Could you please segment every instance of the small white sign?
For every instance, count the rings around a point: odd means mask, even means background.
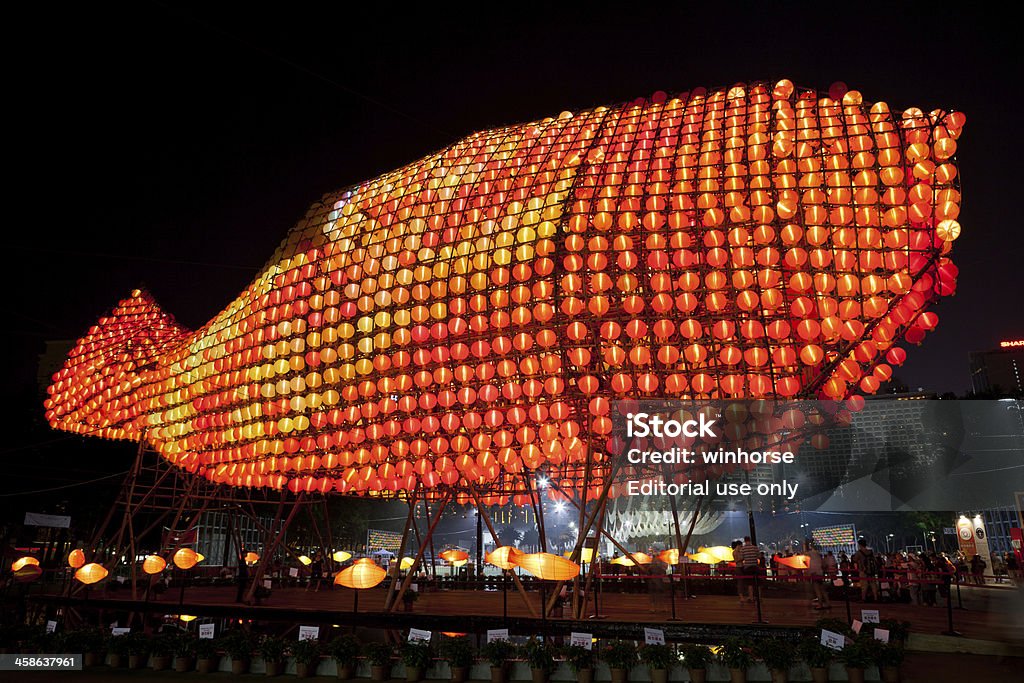
[[[409,590],[412,592],[418,592],[418,585],[417,583],[413,583],[409,585]]]
[[[833,585],[837,587],[841,587],[845,584],[844,583],[843,579],[838,579],[838,578],[833,580]]]
[[[661,645],[665,645],[665,638],[664,631],[660,629],[649,628],[645,627],[644,630],[645,640],[645,644],[650,645],[654,644]]]
[[[126,577],[124,576],[117,576],[116,579],[117,583],[122,584],[126,583]]]
[[[410,628],[408,636],[408,642],[413,643],[421,642],[424,643],[429,643],[433,632],[414,628]]]
[[[880,623],[880,619],[879,610],[873,610],[861,609],[861,621],[866,624],[869,623]]]
[[[54,633],[56,630],[57,622],[49,619],[46,623],[46,633]]]
[[[509,641],[509,632],[507,628],[505,629],[495,629],[487,631],[487,642],[505,641]]]
[[[581,647],[587,650],[592,650],[593,644],[593,633],[571,632],[570,642],[570,646],[576,646]]]
[[[834,650],[842,650],[845,644],[845,638],[842,634],[826,630],[822,630],[820,643],[824,646]]]
[[[299,641],[310,640],[318,640],[320,630],[318,626],[299,626],[298,639]]]
[[[272,589],[273,584],[271,579],[264,579],[263,582],[263,587],[269,590]]]
[[[213,639],[215,636],[215,623],[203,623],[205,624],[200,624],[198,629],[199,633],[199,639]]]
[[[888,629],[874,628],[874,638],[884,643],[889,643],[890,633]]]
[[[289,568],[289,576],[295,578],[297,578],[299,574],[298,569],[299,568],[291,567],[293,568]]]
[[[113,636],[119,636],[128,634],[132,630],[128,627],[113,627],[111,632]]]

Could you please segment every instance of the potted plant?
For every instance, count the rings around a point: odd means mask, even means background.
[[[109,665],[113,668],[120,668],[127,664],[130,643],[128,637],[129,634],[121,635],[109,635],[106,640],[106,648],[109,659]]]
[[[770,670],[772,683],[787,683],[790,667],[797,661],[796,646],[790,641],[778,638],[767,638],[756,643],[753,650],[757,656],[766,666]]]
[[[882,619],[879,624],[873,625],[876,628],[882,628],[889,631],[889,643],[895,642],[905,643],[909,636],[911,624],[906,621],[902,621],[894,619]]]
[[[872,643],[873,638],[858,637],[852,640],[848,638],[844,647],[839,653],[837,658],[846,668],[848,680],[852,683],[863,683],[865,679],[865,670],[873,662],[874,647]]]
[[[181,633],[176,640],[174,650],[174,668],[176,672],[183,673],[193,670],[196,650],[197,639],[191,634],[187,633]]]
[[[835,651],[821,644],[820,639],[814,636],[809,636],[801,641],[798,646],[799,657],[809,666],[813,683],[829,683],[829,666],[835,657]]]
[[[433,654],[428,643],[420,642],[406,642],[401,646],[400,657],[405,669],[407,683],[417,683],[422,680],[431,663]]]
[[[308,638],[307,639],[298,641],[290,646],[290,651],[296,662],[296,676],[302,678],[316,676],[316,671],[320,662],[322,651],[320,643],[316,638]]]
[[[96,666],[102,662],[102,655],[105,643],[105,634],[100,629],[93,627],[82,628],[66,633],[64,641],[65,647],[69,653],[83,653],[83,667],[89,667]]]
[[[450,637],[443,640],[441,644],[440,655],[449,665],[451,672],[451,683],[464,683],[468,678],[469,670],[473,662],[473,648],[468,638],[462,637]]]
[[[879,669],[881,678],[884,683],[897,683],[901,680],[900,671],[901,666],[905,657],[905,649],[903,643],[899,641],[891,641],[888,643],[882,643],[876,647],[875,658],[875,662]]]
[[[279,676],[284,670],[284,662],[285,654],[288,649],[288,642],[279,636],[266,635],[260,641],[257,649],[264,662],[266,676]]]
[[[419,599],[419,592],[411,590],[406,590],[402,598],[404,610],[406,612],[412,612],[414,603]]]
[[[480,649],[481,657],[490,663],[491,679],[491,683],[507,683],[508,677],[509,662],[512,658],[515,652],[515,648],[510,642],[503,640],[496,640],[484,644]]]
[[[220,643],[219,639],[207,638],[196,640],[194,644],[194,655],[197,661],[196,668],[199,673],[206,674],[214,672],[218,670],[220,655],[219,653]]]
[[[126,638],[126,643],[128,658],[128,669],[140,669],[146,664],[151,646],[151,641],[144,633],[138,632],[133,632],[120,637]]]
[[[713,661],[713,654],[707,646],[696,644],[684,644],[680,649],[684,665],[687,669],[690,680],[696,683],[702,683],[706,680],[707,674],[707,665]]]
[[[675,651],[667,644],[648,644],[639,650],[640,660],[648,667],[652,683],[667,683],[668,677],[672,668],[679,663],[679,658]]]
[[[632,641],[614,641],[605,647],[602,653],[602,659],[609,665],[612,683],[627,683],[630,669],[634,666],[637,660],[637,649]]]
[[[390,676],[391,663],[393,652],[391,646],[384,643],[371,643],[365,646],[365,654],[371,665],[371,680],[378,682],[388,680]]]
[[[337,637],[328,644],[327,653],[336,660],[338,680],[348,680],[354,677],[360,647],[358,642],[352,635],[346,634]]]
[[[738,638],[733,638],[725,641],[718,652],[718,658],[729,670],[731,683],[746,683],[748,669],[754,664],[754,657],[752,653],[752,647],[749,642]]]
[[[524,647],[524,654],[531,670],[532,683],[546,683],[550,675],[556,668],[553,649],[541,640],[531,639]]]
[[[232,673],[236,675],[248,673],[251,658],[254,648],[253,637],[247,632],[240,629],[234,629],[223,636],[222,641],[223,648],[232,661]]]
[[[578,683],[592,683],[594,670],[595,658],[595,654],[593,650],[589,650],[581,646],[573,645],[566,648],[564,654],[567,662],[570,668],[576,675],[576,679]]]
[[[161,633],[150,640],[150,665],[153,670],[159,671],[168,669],[171,665],[173,655],[175,654],[177,643],[177,636],[172,633]]]

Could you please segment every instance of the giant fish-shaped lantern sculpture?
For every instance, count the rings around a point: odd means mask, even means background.
[[[599,481],[611,427],[609,404],[614,398],[841,398],[876,391],[906,355],[899,343],[917,343],[938,321],[930,305],[954,291],[957,269],[947,256],[959,232],[960,193],[954,156],[965,116],[943,110],[894,112],[883,102],[868,104],[856,90],[828,96],[782,81],[666,95],[473,134],[426,158],[323,199],[311,207],[253,283],[202,328],[192,332],[177,324],[146,292],[135,291],[81,338],[50,386],[45,415],[54,429],[145,442],[175,466],[226,485],[376,495],[480,489],[490,504],[520,498],[523,475],[540,470],[570,485],[587,462]]]

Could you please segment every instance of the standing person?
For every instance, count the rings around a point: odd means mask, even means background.
[[[877,581],[880,571],[880,565],[879,558],[868,545],[866,539],[862,538],[858,540],[858,549],[852,559],[857,572],[861,590],[861,601],[866,603],[869,592],[874,602],[879,600]]]
[[[664,605],[664,595],[667,564],[659,558],[656,555],[649,566],[650,574],[648,580],[649,612],[654,613],[661,611]]]
[[[1018,562],[1016,554],[1012,552],[1005,553],[1006,558],[1005,562],[1008,574],[1012,582],[1016,582],[1020,580],[1020,574]]]
[[[311,572],[310,580],[307,586],[307,593],[312,587],[315,593],[320,589],[323,577],[323,557],[321,553],[317,551],[310,566]]]
[[[248,565],[245,558],[246,554],[244,548],[238,550],[238,560],[236,576],[236,582],[237,586],[235,602],[239,603],[243,602],[243,598],[248,582]]]
[[[737,565],[738,589],[740,597],[740,603],[748,602],[752,605],[755,601],[754,584],[756,574],[759,570],[760,555],[757,548],[752,542],[750,537],[746,535],[742,544],[734,554]],[[744,591],[748,596],[744,599]]]
[[[973,583],[980,585],[984,585],[985,581],[984,576],[984,571],[987,565],[986,564],[979,554],[974,554],[970,562],[970,570],[972,575]]]
[[[825,577],[831,582],[837,578],[838,568],[838,562],[833,552],[830,549],[822,559],[823,568]]]
[[[831,609],[827,592],[823,583],[826,578],[823,558],[820,552],[813,542],[807,541],[805,545],[805,553],[808,557],[808,574],[813,593],[812,601],[812,607],[817,610],[826,610]]]

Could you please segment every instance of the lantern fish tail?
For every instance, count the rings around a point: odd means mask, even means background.
[[[54,374],[45,403],[46,417],[54,428],[78,434],[114,439],[140,440],[146,425],[149,403],[134,395],[157,375],[169,371],[160,360],[178,348],[191,333],[161,308],[147,291],[134,290],[129,297],[120,301],[110,313],[100,318],[72,348],[60,370]]]

